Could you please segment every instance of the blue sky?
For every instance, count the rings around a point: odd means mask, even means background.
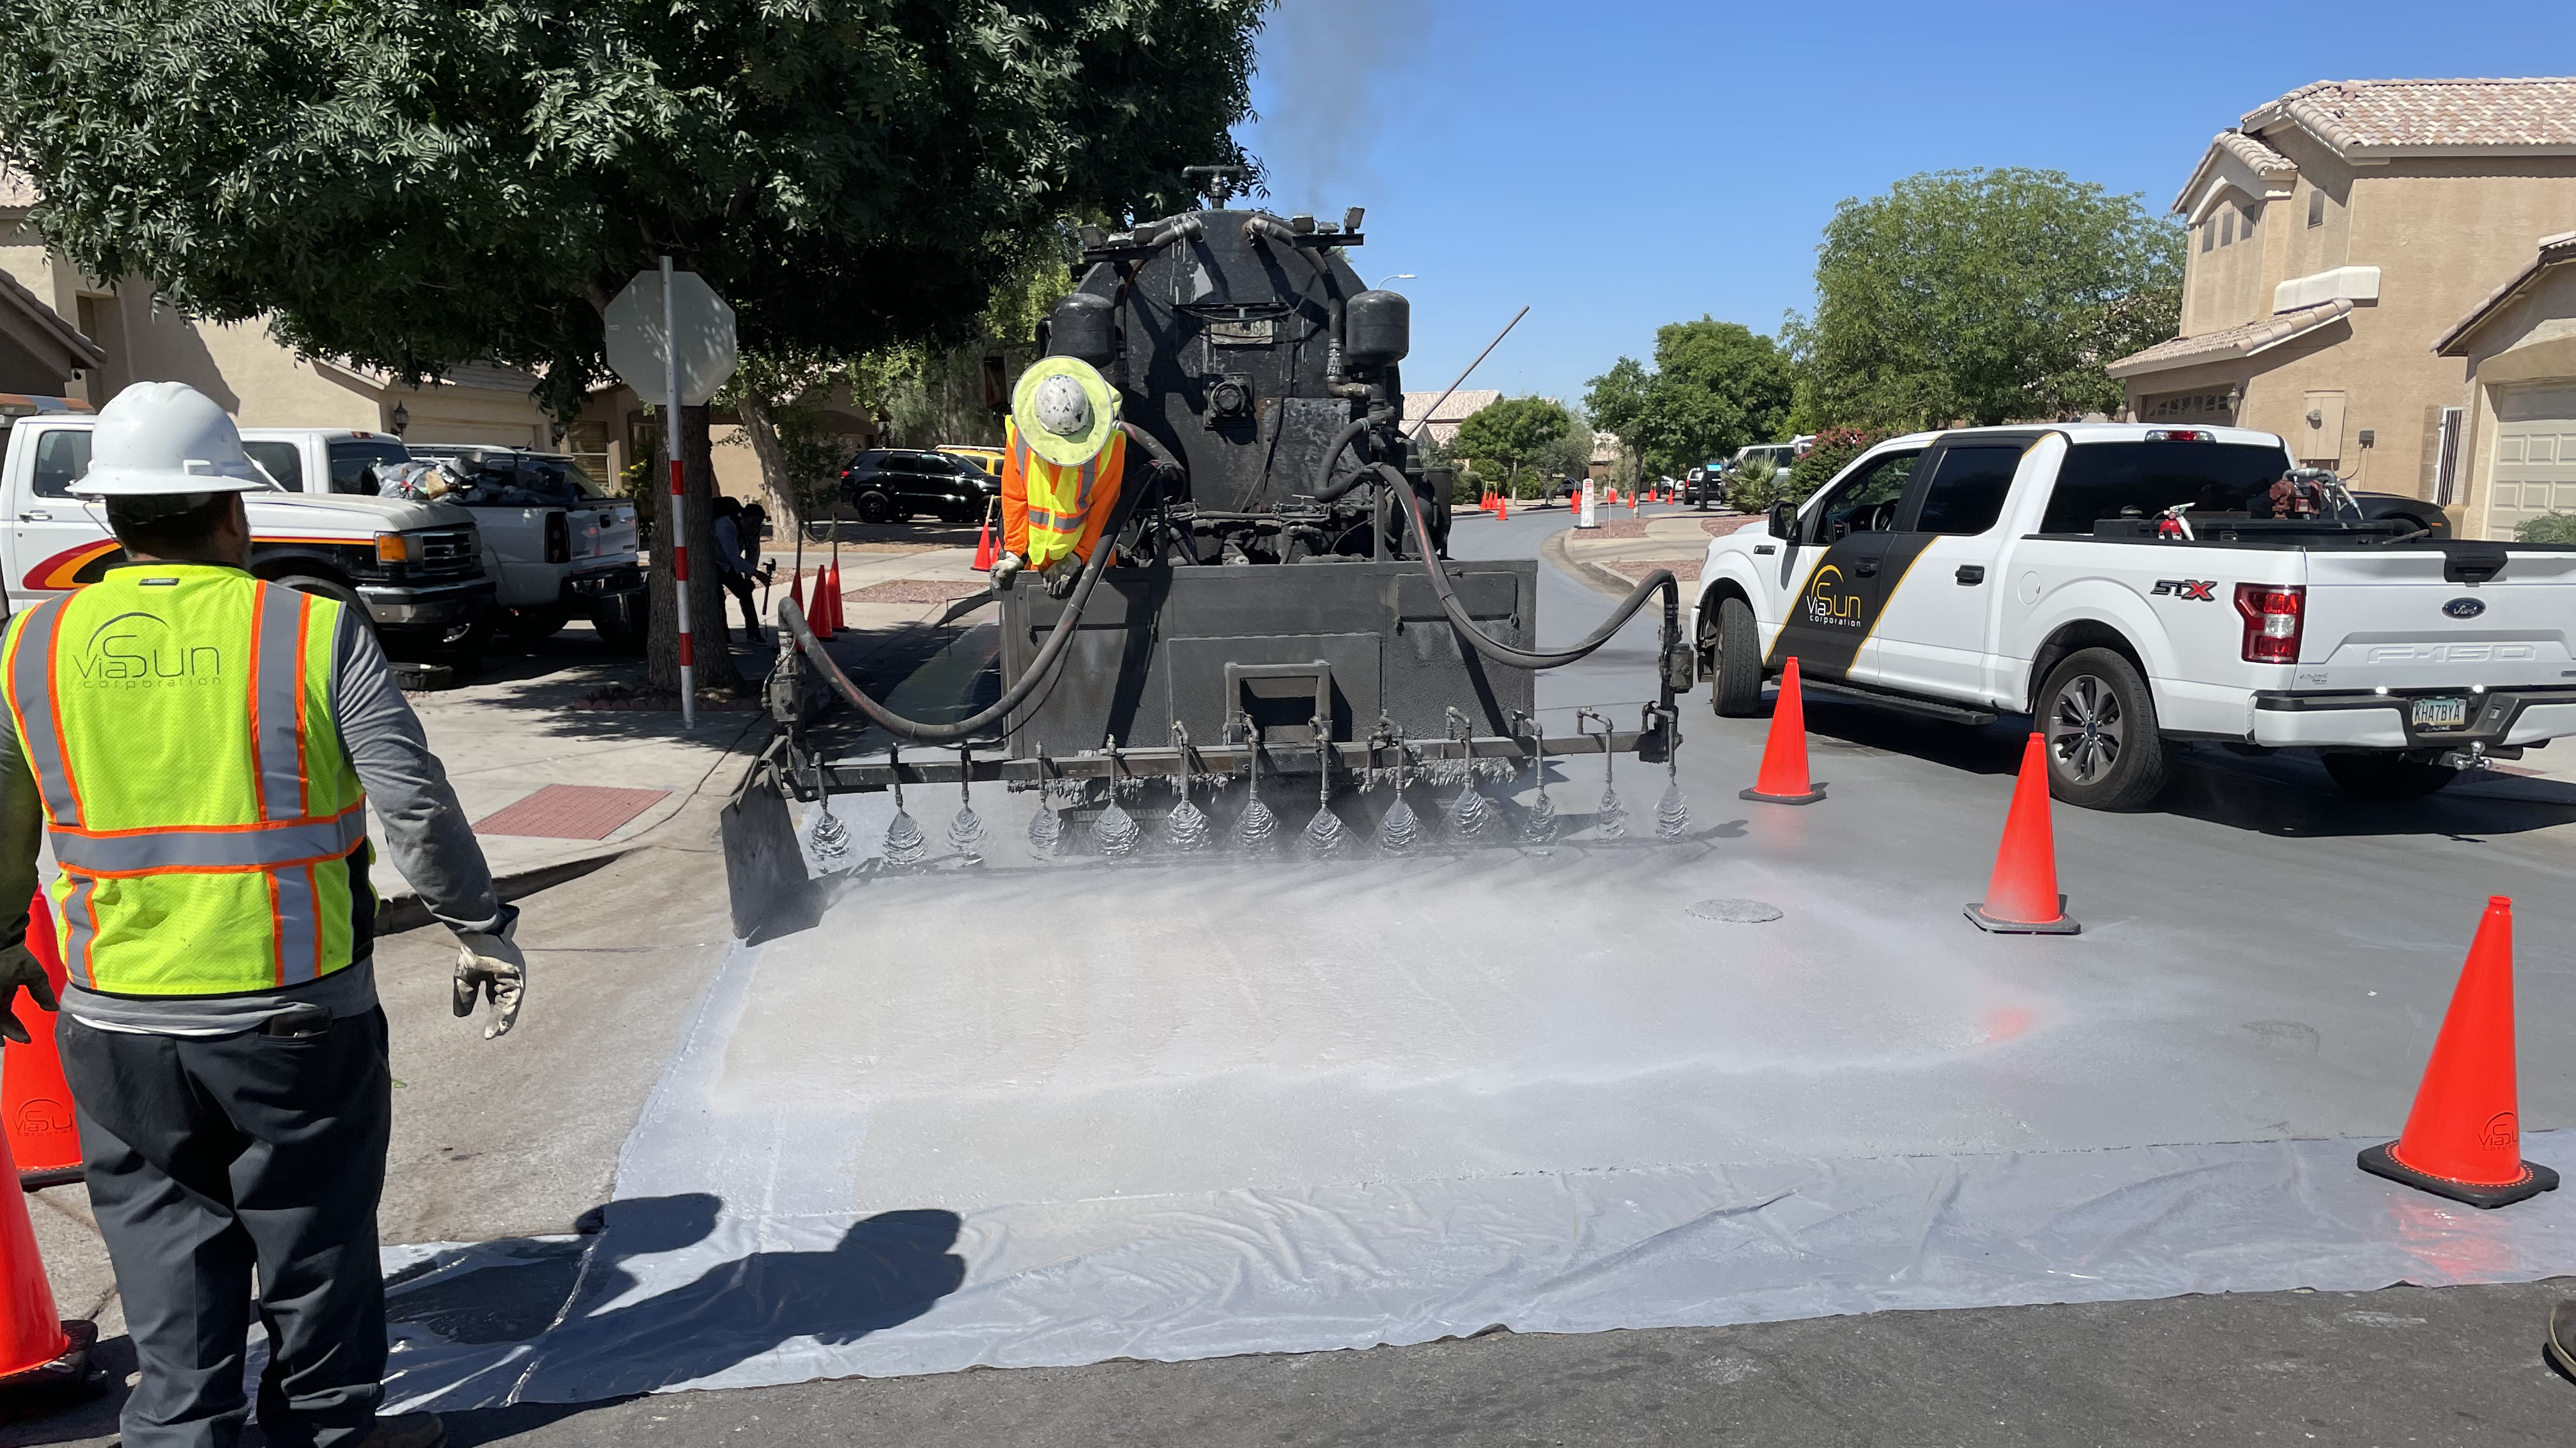
[[[1835,204],[1923,170],[2005,165],[2055,169],[2166,208],[2213,133],[2264,101],[2316,79],[2576,74],[2576,10],[2558,3],[2204,5],[1792,3],[1725,5],[1662,0],[1282,0],[1264,35],[1246,144],[1272,168],[1272,208],[1334,216],[1353,203],[1368,207],[1367,245],[1354,257],[1367,281],[1401,271],[1415,310],[1408,388],[1442,388],[1523,302],[1533,311],[1469,384],[1579,399],[1588,380],[1622,354],[1647,357],[1657,324],[1709,314],[1774,333],[1785,311],[1809,305],[1815,243]]]

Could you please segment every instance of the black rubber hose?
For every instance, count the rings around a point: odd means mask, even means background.
[[[793,634],[799,648],[815,665],[828,684],[871,722],[891,733],[922,743],[952,743],[964,740],[1008,715],[1050,680],[1066,649],[1076,624],[1143,490],[1122,490],[1118,508],[1103,532],[1066,605],[1028,669],[991,706],[966,719],[948,724],[925,723],[895,713],[859,689],[838,667],[814,637],[802,612],[793,599],[782,600],[778,609],[779,626]],[[1170,454],[1132,426],[1121,424],[1131,436],[1141,439],[1158,462],[1168,462]]]
[[[1348,480],[1336,487],[1329,482],[1333,466],[1343,452],[1366,433],[1371,424],[1366,416],[1349,424],[1331,440],[1321,459],[1311,494],[1318,502],[1332,502],[1346,495],[1369,476],[1366,464]]]
[[[1388,478],[1399,497],[1436,595],[1452,624],[1482,656],[1503,665],[1534,670],[1556,668],[1581,660],[1609,641],[1657,591],[1664,593],[1666,645],[1678,627],[1678,580],[1670,570],[1658,569],[1647,575],[1593,634],[1566,649],[1550,652],[1534,652],[1499,643],[1479,630],[1456,598],[1453,584],[1433,553],[1417,500],[1401,473],[1382,463],[1374,466]]]

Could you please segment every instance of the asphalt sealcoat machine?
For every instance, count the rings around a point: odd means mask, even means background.
[[[1555,828],[1545,792],[1548,756],[1626,755],[1669,767],[1680,739],[1674,701],[1694,680],[1675,578],[1650,573],[1590,636],[1563,648],[1538,648],[1536,560],[1448,560],[1451,475],[1426,467],[1404,423],[1399,367],[1409,348],[1409,302],[1398,293],[1364,287],[1346,255],[1364,241],[1357,207],[1338,222],[1230,208],[1222,175],[1207,185],[1214,205],[1113,233],[1084,228],[1081,280],[1041,327],[1041,351],[1085,362],[1116,390],[1127,452],[1123,487],[1088,563],[1000,581],[999,697],[945,723],[905,718],[856,686],[820,646],[795,602],[780,605],[780,654],[765,697],[781,728],[722,813],[735,930],[754,939],[811,923],[828,891],[807,866],[785,799],[823,804],[809,824],[813,857],[827,873],[853,855],[829,795],[988,781],[1038,796],[1028,835],[1040,859],[1232,851],[1308,856],[1547,841]],[[1663,603],[1657,688],[1631,729],[1584,708],[1571,735],[1547,737],[1536,716],[1535,674],[1591,655],[1655,596]],[[808,671],[893,742],[833,758],[808,726]],[[921,864],[929,843],[900,809],[875,868]],[[1670,778],[1653,827],[1669,837],[1686,827],[1687,812]],[[1483,786],[1529,775],[1541,789],[1528,807],[1489,797]],[[983,826],[964,802],[947,836],[967,858]],[[1594,833],[1625,832],[1615,794],[1608,791]]]

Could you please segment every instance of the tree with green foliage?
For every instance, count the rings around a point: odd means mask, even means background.
[[[1479,471],[1501,469],[1510,495],[1517,500],[1517,476],[1522,467],[1537,464],[1551,446],[1574,432],[1574,420],[1562,404],[1544,397],[1526,396],[1500,400],[1468,416],[1459,426],[1452,450],[1480,465]]]
[[[1738,324],[1704,317],[1698,321],[1668,324],[1657,330],[1653,370],[1626,356],[1590,383],[1585,405],[1602,428],[1616,433],[1640,458],[1647,474],[1678,475],[1695,466],[1730,455],[1744,445],[1780,438],[1795,391],[1790,360],[1775,341]]]
[[[2178,325],[2184,253],[2182,231],[2131,195],[2117,195],[2054,171],[2000,169],[1924,173],[1900,181],[1882,196],[1841,202],[1819,246],[1814,313],[1792,317],[1788,333],[1801,366],[1800,417],[1807,422],[1903,431],[1960,421],[1981,426],[2018,420],[2060,420],[2119,407],[2123,389],[2105,370],[2107,362],[2173,336]]]
[[[1184,166],[1247,161],[1228,131],[1244,114],[1262,0],[522,0],[380,0],[21,0],[0,10],[0,154],[40,191],[34,218],[50,243],[94,276],[150,278],[165,303],[214,322],[265,320],[287,346],[420,377],[469,360],[493,360],[536,371],[560,417],[603,375],[601,310],[631,276],[669,254],[734,304],[745,352],[844,358],[887,346],[961,340],[1027,244],[1069,214],[1155,216],[1189,203]],[[706,539],[711,486],[702,409],[690,410],[689,534]],[[656,684],[675,685],[666,550],[656,549]],[[698,570],[698,618],[720,618],[712,569]],[[730,653],[717,650],[700,667],[729,681]]]
[[[1799,456],[1777,491],[1779,496],[1802,502],[1862,454],[1882,440],[1880,435],[1859,429],[1829,428],[1817,433],[1807,451]]]

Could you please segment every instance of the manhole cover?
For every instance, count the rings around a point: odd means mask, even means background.
[[[1784,912],[1768,903],[1747,899],[1712,899],[1698,902],[1688,907],[1688,913],[1700,918],[1728,923],[1761,923],[1781,919]]]
[[[478,834],[530,836],[590,840],[603,839],[667,797],[670,791],[552,784],[473,825]]]

